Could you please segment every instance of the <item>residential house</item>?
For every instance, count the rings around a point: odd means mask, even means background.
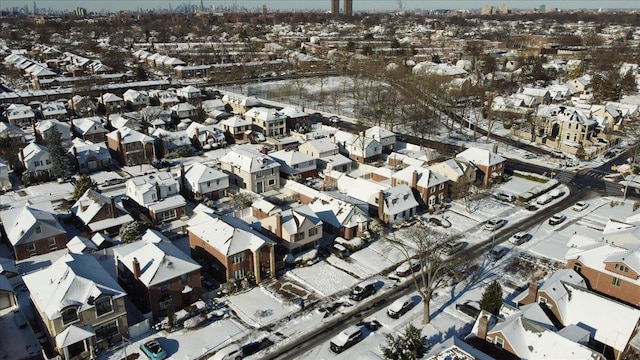
[[[260,220],[262,228],[275,235],[277,241],[286,248],[288,252],[294,254],[306,250],[318,247],[323,234],[323,223],[311,208],[307,205],[304,205],[282,211]]]
[[[445,177],[449,180],[448,194],[446,195],[452,198],[460,198],[465,196],[468,192],[470,188],[476,181],[476,170],[471,164],[461,161],[458,159],[453,158],[448,160],[431,165],[429,169],[434,172]]]
[[[156,153],[158,157],[163,157],[178,156],[185,153],[183,152],[191,153],[195,149],[192,145],[192,141],[185,131],[169,131],[159,128],[154,131],[152,135],[157,139],[156,144]]]
[[[587,74],[582,76],[568,81],[566,84],[569,88],[570,95],[588,95],[591,91],[591,82],[592,78],[591,75]]]
[[[350,134],[346,134],[343,132],[339,132],[335,134],[336,142],[340,148],[340,151],[346,155],[351,159],[360,163],[368,163],[377,161],[382,152],[382,146],[378,140],[370,137],[366,137],[363,133],[356,135]]]
[[[575,235],[568,243],[569,248],[565,257],[568,269],[573,269],[583,277],[591,290],[619,300],[640,308],[640,251],[636,245],[628,250],[611,244],[594,240],[587,241],[580,239],[579,235]]]
[[[260,132],[265,136],[270,137],[280,137],[285,135],[287,131],[286,122],[286,116],[277,110],[272,108],[258,107],[253,107],[244,113],[244,119],[253,124],[253,130]]]
[[[202,101],[201,106],[205,113],[209,116],[211,116],[221,112],[225,112],[226,108],[226,106],[224,102],[223,103],[221,99],[209,99],[211,100],[206,100]]]
[[[179,103],[170,107],[171,114],[172,118],[177,119],[184,119],[198,116],[198,108],[194,106],[189,103]]]
[[[126,293],[93,256],[85,254],[71,254],[65,255],[47,268],[23,275],[23,280],[31,296],[31,302],[51,343],[55,345],[57,351],[66,359],[90,357],[96,348],[119,342],[128,331],[127,311],[125,305]]]
[[[381,144],[382,148],[382,152],[386,153],[390,153],[394,150],[396,139],[396,135],[391,131],[385,129],[379,126],[375,126],[366,130],[364,136],[368,138],[373,138]]]
[[[602,241],[621,248],[628,249],[634,249],[640,247],[640,224],[638,224],[639,217],[632,215],[623,221],[611,218],[607,222],[602,232]]]
[[[167,109],[181,102],[180,101],[174,90],[156,90],[150,92],[150,97],[155,103],[160,105],[163,109]]]
[[[476,168],[476,182],[481,184],[484,186],[488,186],[494,183],[503,181],[504,176],[506,159],[494,152],[484,149],[471,147],[456,155],[456,159],[469,164]]]
[[[540,286],[536,283],[532,283],[528,290],[513,300],[517,304],[530,304],[535,303],[542,304],[548,311],[549,316],[553,316],[562,327],[575,326],[589,335],[595,349],[613,349],[611,358],[618,360],[623,358],[629,347],[629,343],[636,334],[640,325],[640,310],[600,295],[588,289],[584,280],[579,273],[571,269],[564,269],[556,272]],[[615,321],[612,321],[611,314],[615,314]]]
[[[41,113],[43,119],[54,119],[62,121],[68,119],[68,115],[67,110],[64,104],[60,102],[50,102],[48,103],[44,103],[40,105],[40,109]]]
[[[12,186],[9,176],[9,168],[8,164],[3,160],[5,159],[0,158],[0,191],[4,192],[9,190],[13,187]]]
[[[142,235],[141,240],[114,248],[114,254],[118,281],[128,293],[130,298],[143,313],[150,313],[154,319],[167,316],[172,312],[181,310],[202,298],[201,273],[201,266],[188,255],[184,253],[168,239],[156,230],[149,229]]]
[[[90,254],[95,252],[109,247],[113,245],[112,241],[107,235],[100,233],[95,233],[91,238],[87,238],[83,236],[78,235],[74,237],[68,242],[66,246],[69,252],[69,253],[80,254]]]
[[[31,107],[21,104],[12,104],[6,108],[5,116],[9,123],[24,128],[31,126],[31,124],[35,122],[35,114]]]
[[[226,93],[222,98],[223,102],[231,107],[233,113],[238,114],[243,114],[249,110],[250,108],[255,107],[262,105],[262,103],[254,96],[247,97],[247,96]]]
[[[280,164],[267,155],[246,146],[242,147],[237,146],[220,158],[220,167],[229,174],[229,178],[230,184],[240,188],[246,189],[259,194],[268,191],[280,189]]]
[[[149,163],[155,158],[154,151],[154,138],[143,134],[127,127],[123,127],[111,132],[106,135],[107,139],[107,144],[110,150],[114,152],[115,156],[121,164],[128,166]]]
[[[27,203],[19,208],[13,208],[0,212],[0,217],[8,240],[13,249],[16,260],[22,260],[35,255],[45,254],[60,249],[64,248],[67,240],[66,231],[61,225],[55,215],[50,201],[36,204]]]
[[[355,168],[355,162],[341,154],[335,154],[318,159],[318,168],[322,169],[326,172],[327,171],[337,171],[346,173],[349,172]]]
[[[299,151],[280,150],[269,154],[270,157],[280,164],[280,173],[282,177],[290,179],[304,180],[309,178],[313,178],[317,176],[316,159]]]
[[[457,336],[453,336],[438,344],[434,344],[424,356],[424,359],[429,360],[446,360],[450,359],[463,360],[495,360],[494,358],[473,347]]]
[[[46,179],[51,175],[50,170],[51,172],[52,165],[49,150],[47,147],[34,143],[29,143],[26,147],[22,149],[18,156],[19,159],[25,168],[25,171],[31,178],[36,179],[41,178]]]
[[[436,207],[443,206],[448,192],[448,179],[445,177],[427,168],[415,166],[409,166],[401,170],[392,174],[391,182],[392,186],[403,185],[407,185],[418,193],[420,197],[419,201],[430,210],[435,210]]]
[[[309,114],[297,108],[293,107],[286,107],[282,109],[281,108],[280,113],[286,117],[286,128],[292,131],[301,132],[310,129],[311,123],[310,119]]]
[[[118,113],[123,111],[124,107],[124,99],[112,93],[105,93],[98,99],[99,103],[105,107],[107,114]]]
[[[46,142],[51,133],[56,129],[60,135],[60,140],[65,141],[72,139],[71,125],[65,122],[61,122],[57,120],[53,119],[51,120],[42,120],[37,123],[35,127],[36,137],[41,141]]]
[[[328,234],[342,237],[348,240],[358,236],[368,229],[368,226],[372,219],[368,214],[368,204],[353,198],[346,196],[341,196],[337,193],[320,192],[307,188],[300,184],[297,184],[300,189],[295,191],[304,191],[300,196],[302,203],[307,203],[310,207],[317,215],[323,223],[323,232]],[[294,185],[294,182],[287,182],[287,186]]]
[[[260,220],[271,216],[282,211],[280,207],[262,198],[259,198],[251,204],[252,216]]]
[[[121,226],[131,223],[133,219],[126,209],[112,196],[106,196],[92,189],[88,189],[75,203],[71,208],[71,211],[86,232],[92,234],[99,233],[111,235],[118,235]]]
[[[13,287],[5,275],[0,274],[0,311],[8,308],[12,308],[18,304],[16,296],[15,291]]]
[[[548,105],[544,106],[539,106],[534,116],[543,124],[537,135],[536,141],[544,144],[555,149],[578,156],[594,156],[589,152],[585,152],[585,148],[591,147],[596,140],[591,138],[595,136],[596,130],[598,123],[592,114],[577,108],[561,105]],[[583,154],[579,154],[582,150]]]
[[[189,240],[192,256],[201,263],[211,265],[212,275],[219,283],[238,282],[247,278],[253,278],[256,284],[275,276],[276,266],[274,242],[258,232],[240,219],[227,216],[218,216],[210,209],[202,206],[194,210],[195,215],[188,223]]]
[[[207,150],[214,149],[226,146],[226,140],[223,131],[218,127],[214,125],[203,125],[193,121],[185,130],[187,135],[195,146]]]
[[[83,117],[93,116],[96,114],[97,108],[96,104],[92,98],[84,96],[79,95],[75,95],[68,101],[67,105],[70,110],[72,110],[75,115]]]
[[[229,186],[229,175],[219,170],[198,162],[185,166],[181,165],[180,172],[181,189],[188,192],[191,197],[197,196],[201,195],[211,199],[218,199],[224,196],[225,191]]]
[[[150,101],[148,93],[146,91],[142,91],[131,89],[129,89],[123,93],[123,100],[126,107],[132,110],[138,110],[147,106],[150,105]]]
[[[233,116],[223,120],[218,124],[222,130],[227,133],[232,137],[237,140],[246,140],[247,136],[247,132],[251,132],[252,127],[251,123],[245,120],[238,116]]]
[[[318,159],[338,154],[339,150],[338,146],[327,137],[316,139],[307,141],[299,145],[298,151],[305,154]]]
[[[202,95],[201,91],[193,86],[189,85],[184,87],[176,89],[176,95],[183,100],[191,104],[199,104],[201,101]]]
[[[24,131],[19,126],[4,122],[0,122],[0,138],[9,138],[15,141],[22,143],[26,143],[25,135]]]
[[[105,142],[93,143],[90,141],[85,141],[79,138],[77,138],[72,141],[72,146],[66,153],[71,157],[73,162],[80,173],[84,173],[102,170],[111,170],[115,165],[110,152]]]
[[[75,136],[93,143],[100,143],[106,141],[106,135],[108,131],[103,125],[102,118],[97,116],[91,117],[74,119],[71,121],[72,125],[72,131]]]
[[[521,94],[533,97],[536,100],[536,104],[550,104],[551,100],[551,96],[550,92],[546,89],[533,88],[529,87],[524,87],[520,90],[520,94]]]
[[[129,179],[126,183],[126,195],[132,200],[140,206],[148,210],[150,218],[156,223],[172,221],[180,218],[186,215],[186,200],[179,194],[180,190],[179,182],[173,178],[172,174],[165,172],[159,172],[149,175],[141,176]]]

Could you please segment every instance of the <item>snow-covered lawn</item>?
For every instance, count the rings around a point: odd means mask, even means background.
[[[343,271],[338,269],[327,262],[320,262],[309,267],[301,267],[293,269],[287,272],[285,277],[290,277],[294,280],[303,284],[322,297],[329,296],[341,291],[349,289],[359,282],[359,280]]]
[[[227,297],[229,305],[242,320],[249,325],[258,328],[262,327],[280,319],[299,310],[300,307],[292,303],[284,304],[282,299],[279,299],[273,294],[263,287],[259,286],[247,292],[232,296]]]

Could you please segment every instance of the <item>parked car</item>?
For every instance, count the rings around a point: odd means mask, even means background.
[[[457,242],[453,243],[449,246],[446,249],[446,254],[448,255],[452,255],[464,249],[468,244],[467,242],[461,241],[462,242]]]
[[[150,340],[145,342],[140,345],[140,349],[149,359],[154,360],[162,360],[167,358],[167,354],[165,350],[161,346],[156,339]]]
[[[151,165],[155,168],[158,169],[162,169],[167,168],[172,166],[174,164],[170,161],[166,160],[162,159],[164,160],[153,160]]]
[[[555,189],[548,193],[554,199],[558,198],[562,196],[566,193],[564,190],[560,189]]]
[[[414,303],[411,296],[406,296],[398,299],[391,304],[387,309],[387,314],[392,318],[396,319],[398,318],[414,307]]]
[[[560,214],[554,214],[548,221],[548,223],[551,225],[557,225],[563,222],[567,219],[566,215]]]
[[[232,344],[225,347],[216,352],[212,359],[215,360],[237,360],[242,359],[243,355],[243,349],[237,344]]]
[[[496,261],[502,258],[507,253],[508,249],[504,247],[494,247],[494,248],[490,250],[487,256],[490,261]]]
[[[352,346],[361,341],[363,337],[362,328],[359,326],[351,326],[341,332],[330,340],[330,350],[336,353],[340,353]]]
[[[532,238],[532,235],[527,233],[521,232],[514,234],[508,241],[515,245],[520,245],[528,241]]]
[[[496,199],[507,202],[513,202],[517,199],[516,198],[514,195],[502,192],[499,192],[494,195]]]
[[[577,203],[573,205],[572,210],[579,212],[584,210],[589,207],[589,203],[583,202],[577,202]]]
[[[127,179],[123,178],[114,178],[106,180],[103,184],[103,186],[111,186],[121,184],[127,181]]]
[[[405,277],[410,275],[413,273],[421,271],[422,265],[420,261],[415,259],[412,259],[408,262],[404,262],[397,268],[395,272],[396,276],[401,277]]]
[[[487,230],[491,231],[495,231],[501,228],[505,225],[506,225],[507,221],[503,219],[490,219],[485,223],[484,228]]]
[[[476,319],[480,312],[480,309],[473,305],[471,301],[467,301],[465,302],[460,304],[460,303],[456,304],[456,309],[461,312]]]
[[[340,121],[340,117],[334,115],[330,117],[329,120],[332,123],[339,123]]]
[[[350,254],[349,250],[341,244],[335,243],[329,247],[329,252],[342,259],[343,259],[349,256]]]
[[[539,197],[538,198],[536,202],[539,205],[543,205],[548,203],[552,201],[553,199],[553,197],[552,196],[548,194],[544,194]]]
[[[368,283],[364,284],[358,285],[351,291],[349,296],[351,300],[360,301],[370,296],[375,293],[376,289],[374,283]]]
[[[526,206],[525,209],[529,211],[537,211],[539,209],[536,205],[530,204]]]
[[[434,217],[432,217],[427,220],[430,224],[443,227],[443,228],[447,228],[451,227],[451,225],[450,221],[444,218]]]

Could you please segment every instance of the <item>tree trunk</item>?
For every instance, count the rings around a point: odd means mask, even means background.
[[[426,325],[430,323],[430,301],[429,297],[425,297],[425,298],[423,302],[423,325]]]

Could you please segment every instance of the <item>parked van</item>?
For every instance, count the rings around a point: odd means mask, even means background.
[[[496,199],[507,202],[512,202],[516,201],[516,197],[512,194],[504,193],[505,192],[501,192],[494,195]]]
[[[340,353],[352,346],[361,341],[363,336],[362,332],[362,328],[359,326],[352,326],[348,328],[340,332],[340,333],[330,340],[330,350],[336,353]]]
[[[215,354],[212,358],[214,360],[240,360],[243,356],[243,352],[241,347],[237,344],[232,344],[228,346],[221,349],[217,352]]]
[[[411,296],[407,296],[400,298],[393,302],[387,309],[387,314],[391,317],[395,319],[399,318],[401,316],[412,308],[413,308],[414,304],[413,300]]]

